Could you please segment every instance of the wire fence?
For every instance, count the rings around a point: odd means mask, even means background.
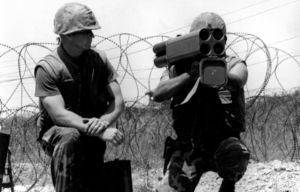
[[[153,103],[146,93],[152,91],[159,80],[162,70],[156,68],[153,64],[153,55],[152,48],[154,44],[169,39],[169,36],[154,36],[142,38],[132,34],[123,33],[108,37],[96,36],[96,42],[93,46],[106,51],[107,55],[120,76],[118,80],[120,82],[123,94],[126,100],[126,108],[116,125],[125,134],[125,143],[117,149],[109,145],[104,160],[123,159],[131,160],[133,168],[141,168],[148,170],[154,167],[162,166],[162,156],[165,138],[169,136],[175,137],[172,127],[171,112],[169,108],[169,102],[159,103]],[[285,88],[279,74],[279,68],[283,63],[299,66],[298,55],[293,55],[273,47],[269,47],[259,38],[251,34],[239,33],[227,33],[228,39],[226,50],[227,54],[237,56],[246,61],[249,69],[259,66],[262,72],[261,79],[256,75],[249,73],[249,80],[245,89],[246,95],[247,113],[246,118],[248,130],[241,136],[252,152],[252,159],[256,161],[267,161],[275,159],[286,160],[299,160],[299,109],[300,88],[290,89]],[[14,182],[18,185],[23,185],[28,192],[39,183],[44,183],[50,180],[49,165],[49,158],[44,153],[36,140],[39,131],[36,125],[36,121],[39,114],[38,109],[38,100],[34,96],[34,67],[38,60],[57,47],[57,43],[29,43],[15,47],[0,44],[1,50],[4,50],[0,56],[0,70],[2,67],[1,60],[11,54],[15,59],[8,62],[13,64],[7,66],[4,74],[2,69],[0,73],[5,80],[0,79],[0,85],[5,84],[1,88],[5,94],[0,100],[0,125],[3,131],[11,134],[10,147],[12,154],[13,174]],[[276,89],[267,89],[271,79],[276,81],[280,87]],[[15,69],[7,70],[11,67]]]

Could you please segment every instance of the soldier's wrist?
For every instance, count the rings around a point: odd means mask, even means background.
[[[101,121],[107,128],[110,124],[110,122],[106,120],[101,120]]]
[[[107,128],[103,128],[98,134],[98,137],[103,140],[103,136],[105,131],[106,131]]]

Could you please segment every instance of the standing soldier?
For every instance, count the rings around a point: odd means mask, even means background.
[[[100,29],[98,22],[93,13],[87,6],[77,3],[67,3],[61,7],[55,15],[54,24],[54,32],[60,36],[60,43],[58,47],[38,63],[35,69],[36,85],[35,96],[39,97],[40,115],[37,125],[41,128],[38,140],[47,154],[52,157],[51,168],[51,174],[56,192],[83,192],[87,191],[94,192],[103,191],[103,158],[106,148],[106,142],[110,142],[115,145],[120,145],[123,141],[123,134],[118,130],[112,126],[121,114],[124,108],[124,103],[119,84],[116,79],[119,76],[107,58],[104,52],[90,47],[94,36],[92,30]]]

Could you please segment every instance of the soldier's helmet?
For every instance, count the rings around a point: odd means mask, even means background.
[[[222,29],[224,35],[225,33],[226,35],[226,26],[224,20],[218,15],[214,13],[210,12],[201,13],[201,14],[195,18],[191,26],[190,31],[191,32],[196,30],[200,30],[204,28],[217,28]]]
[[[94,30],[102,28],[100,27],[96,18],[92,11],[87,6],[77,3],[71,2],[73,3],[68,3],[62,6],[57,12],[55,16],[54,23],[54,33],[59,34],[65,35],[76,32],[86,30]]]

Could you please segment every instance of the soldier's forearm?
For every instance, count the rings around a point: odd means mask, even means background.
[[[56,114],[55,115],[52,119],[55,124],[59,126],[68,127],[76,128],[78,130],[83,133],[85,132],[87,126],[83,123],[83,118],[80,116],[72,112],[67,110],[64,110]]]
[[[192,81],[192,79],[189,74],[185,73],[181,75],[175,78],[174,78],[161,82],[160,83],[153,93],[153,97],[154,101],[159,102],[161,102],[171,98],[172,97],[178,92],[187,84]]]

